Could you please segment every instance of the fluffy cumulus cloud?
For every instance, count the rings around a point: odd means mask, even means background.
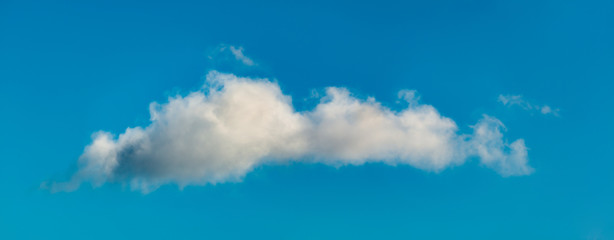
[[[161,185],[171,183],[181,186],[211,184],[240,180],[254,168],[261,165],[291,162],[305,162],[320,163],[334,166],[359,165],[369,162],[379,162],[391,165],[405,164],[429,171],[437,172],[449,167],[462,164],[469,158],[475,157],[485,166],[493,169],[504,176],[525,175],[533,172],[527,161],[527,149],[522,139],[508,143],[503,136],[504,126],[499,120],[486,115],[473,126],[473,133],[459,135],[457,125],[452,119],[442,116],[432,105],[420,104],[414,90],[402,90],[398,97],[408,103],[402,111],[394,111],[383,106],[373,98],[361,99],[354,97],[347,89],[333,87],[327,88],[318,105],[310,111],[298,112],[293,107],[290,96],[284,95],[277,84],[266,79],[245,78],[213,71],[208,74],[205,86],[200,90],[184,96],[173,97],[163,104],[154,103],[150,105],[151,122],[150,126],[130,128],[117,136],[107,132],[99,132],[93,135],[93,140],[79,159],[77,172],[67,182],[54,182],[43,185],[53,191],[72,191],[87,181],[95,187],[108,182],[127,183],[132,189],[146,192],[154,190]]]
[[[526,100],[522,95],[499,95],[498,100],[500,102],[504,105],[509,107],[513,106],[517,106],[525,110],[530,111],[534,111],[545,115],[549,115],[559,116],[559,108],[553,108],[548,105],[538,105]]]

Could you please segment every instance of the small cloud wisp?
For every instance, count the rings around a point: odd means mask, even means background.
[[[552,108],[551,106],[547,105],[542,105],[534,104],[524,99],[523,95],[499,95],[497,100],[505,106],[511,107],[512,106],[518,106],[525,110],[530,111],[535,111],[540,113],[544,115],[549,115],[559,116],[560,109],[556,108]]]

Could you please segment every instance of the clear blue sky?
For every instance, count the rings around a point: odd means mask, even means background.
[[[301,3],[274,2],[198,1],[154,2],[150,1],[0,1],[0,178],[0,239],[453,239],[614,239],[614,127],[614,3],[610,1],[394,1],[354,2],[308,1]],[[346,87],[360,97],[372,96],[388,108],[398,108],[396,94],[400,89],[415,89],[421,94],[421,102],[434,106],[441,114],[454,120],[462,133],[471,132],[471,127],[484,113],[499,119],[507,126],[506,139],[524,139],[533,173],[526,176],[503,177],[470,157],[465,164],[435,173],[405,165],[391,166],[379,163],[336,168],[318,164],[288,164],[260,166],[246,175],[242,182],[180,188],[170,183],[147,195],[111,182],[93,190],[89,185],[73,192],[51,193],[40,189],[41,182],[70,177],[93,132],[104,130],[118,135],[128,127],[148,126],[150,101],[166,102],[168,97],[198,90],[211,68],[240,75],[275,78],[284,93],[291,96],[296,110],[311,109],[310,92],[330,86]],[[208,58],[221,44],[239,46],[257,65],[249,68],[224,65]],[[503,105],[498,96],[523,96],[523,104]],[[558,110],[557,114],[543,114],[538,110],[546,105]]]

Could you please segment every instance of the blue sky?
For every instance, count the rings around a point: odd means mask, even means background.
[[[614,4],[608,1],[410,1],[345,2],[313,1],[300,3],[215,1],[145,2],[110,1],[70,2],[1,1],[0,6],[0,102],[1,106],[0,169],[0,239],[144,239],[248,239],[414,239],[614,239],[613,129],[614,43]],[[435,171],[433,166],[414,163],[412,157],[384,161],[372,153],[365,164],[334,164],[327,160],[352,159],[341,153],[324,153],[318,148],[306,150],[308,156],[294,156],[295,160],[257,164],[233,181],[225,175],[219,183],[209,185],[187,177],[187,186],[180,190],[177,172],[169,173],[172,178],[146,194],[138,188],[132,191],[129,180],[141,173],[139,169],[126,169],[125,178],[105,179],[100,187],[91,188],[92,176],[83,177],[84,184],[76,191],[51,193],[44,183],[67,181],[79,171],[78,160],[92,140],[92,133],[103,130],[117,137],[129,128],[150,126],[150,102],[167,103],[169,98],[201,92],[211,69],[249,79],[266,78],[292,99],[293,114],[308,116],[319,105],[329,86],[346,88],[356,100],[366,105],[370,96],[388,111],[399,113],[408,107],[396,95],[403,89],[417,90],[420,106],[432,106],[442,118],[451,119],[458,127],[454,133],[476,139],[474,129],[485,114],[502,121],[506,155],[513,140],[523,139],[532,171],[516,171],[508,177],[473,150],[479,141],[453,140],[470,146],[457,151],[468,156],[449,158],[454,163]],[[253,64],[235,59],[230,46],[252,60]],[[392,149],[393,157],[404,149]],[[314,163],[303,159],[325,159]]]

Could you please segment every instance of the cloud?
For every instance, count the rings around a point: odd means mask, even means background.
[[[221,44],[209,52],[208,58],[213,61],[216,65],[222,65],[226,64],[230,66],[243,66],[252,67],[257,65],[253,60],[244,54],[244,49],[243,47],[224,44]]]
[[[394,111],[383,106],[373,98],[361,99],[355,97],[345,88],[329,87],[317,106],[309,111],[299,112],[293,109],[291,97],[283,94],[278,84],[265,79],[254,79],[211,71],[203,88],[184,96],[171,97],[164,104],[150,103],[151,122],[149,126],[129,128],[118,136],[102,131],[94,134],[92,143],[86,147],[78,162],[78,169],[69,181],[44,183],[42,186],[53,191],[73,191],[86,181],[96,188],[108,182],[127,184],[134,190],[149,192],[164,184],[199,185],[238,181],[257,166],[293,162],[320,163],[333,166],[360,165],[369,162],[377,162],[392,165],[404,164],[428,171],[438,172],[450,167],[463,164],[468,158],[477,157],[481,164],[498,172],[503,176],[526,175],[533,171],[528,165],[526,146],[521,138],[509,144],[503,137],[504,126],[499,120],[486,115],[474,126],[472,134],[459,134],[457,124],[451,119],[443,116],[432,106],[419,103],[415,90],[404,90],[399,93],[399,99],[407,101],[407,107],[399,111]]]
[[[559,108],[553,108],[547,105],[540,105],[534,104],[524,99],[522,95],[499,95],[498,100],[500,102],[505,106],[511,107],[512,106],[518,106],[525,110],[530,111],[535,111],[540,113],[546,115],[550,114],[555,116],[559,116]]]
[[[234,56],[236,60],[240,61],[244,64],[249,66],[253,66],[254,64],[253,60],[244,55],[243,51],[245,50],[241,47],[230,46],[229,49]]]
[[[485,115],[477,124],[472,127],[474,131],[472,139],[470,142],[473,146],[469,149],[479,156],[481,163],[493,169],[503,176],[524,175],[532,174],[533,170],[528,164],[528,153],[523,139],[519,139],[509,144],[504,141],[502,131],[506,130],[502,122],[495,118]]]

